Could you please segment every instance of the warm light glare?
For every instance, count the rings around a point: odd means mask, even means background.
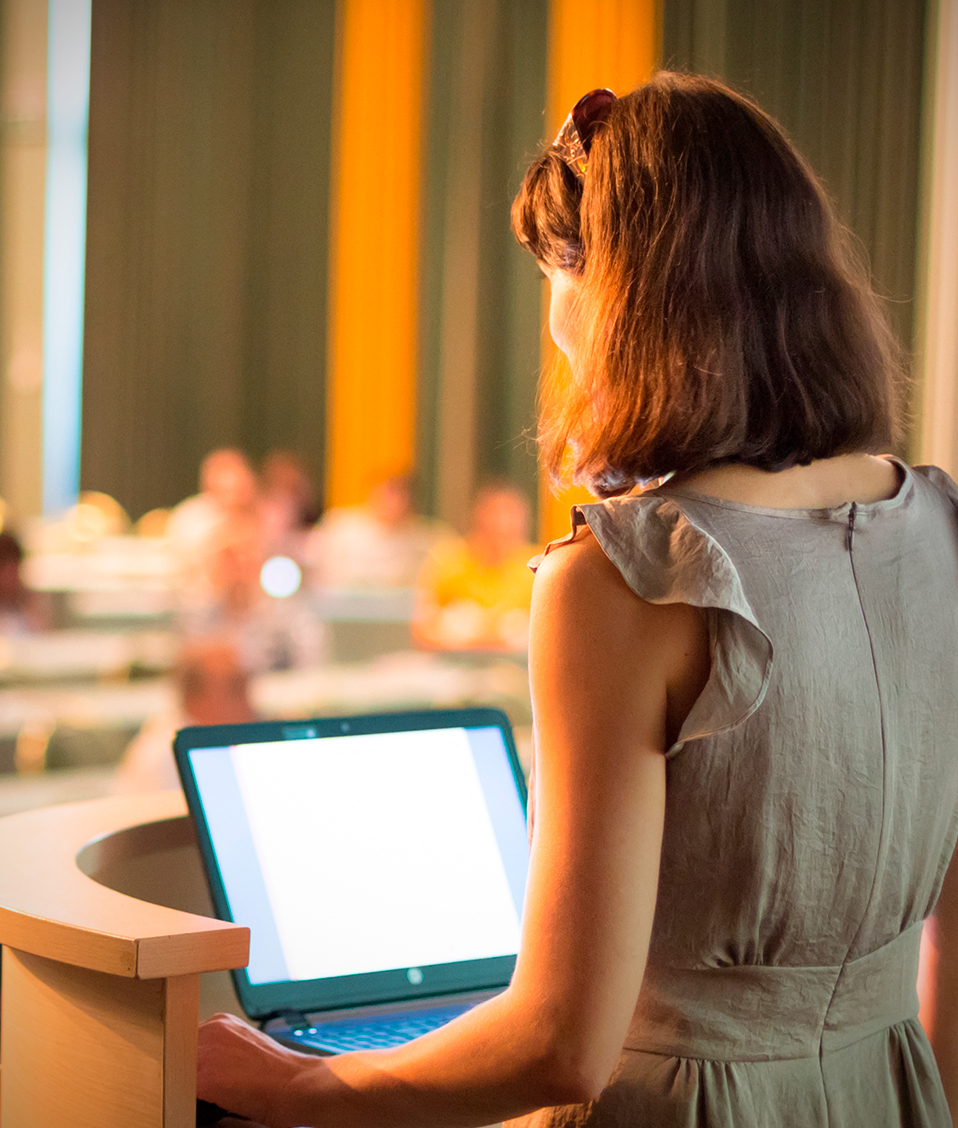
[[[296,593],[301,586],[302,576],[301,570],[294,560],[285,556],[275,556],[268,559],[263,565],[260,575],[260,582],[265,594],[275,598],[286,598]]]
[[[334,209],[330,287],[331,297],[326,502],[332,506],[362,504],[373,486],[389,475],[405,473],[416,460],[417,321],[421,127],[425,56],[428,33],[427,8],[424,0],[343,0],[339,68],[340,78],[334,159]]]
[[[550,0],[549,94],[547,115],[548,137],[554,135],[576,101],[591,88],[607,87],[622,95],[647,79],[654,69],[656,49],[656,0],[594,0],[588,7],[588,19],[582,19],[583,6],[576,0]],[[539,531],[541,540],[548,541],[565,535],[570,531],[570,507],[595,500],[584,487],[569,487],[556,495],[543,474],[540,483]],[[551,339],[544,333],[543,366],[551,365],[555,356]],[[548,297],[546,293],[543,318],[547,318]]]

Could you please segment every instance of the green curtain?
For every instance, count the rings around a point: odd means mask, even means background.
[[[291,448],[302,453],[319,483],[323,469],[327,246],[335,16],[335,0],[93,0],[86,305],[81,477],[83,488],[105,490],[136,515],[194,493],[199,460],[213,447],[236,444],[257,458],[274,447]]]
[[[537,473],[533,442],[536,385],[540,363],[541,284],[534,262],[514,244],[509,227],[509,209],[527,164],[543,140],[548,24],[548,0],[433,0],[423,218],[418,458],[420,501],[424,508],[462,525],[474,487],[489,478],[507,478],[525,490],[535,505]]]
[[[157,505],[170,505],[194,490],[199,460],[213,446],[236,444],[258,457],[275,446],[299,450],[320,482],[323,468],[330,165],[335,43],[335,0],[93,0],[82,485],[114,494],[135,516]],[[511,240],[508,209],[526,164],[543,140],[549,0],[432,0],[422,200],[418,446],[419,501],[424,510],[463,523],[475,485],[490,477],[508,477],[535,498],[534,403],[540,360],[541,287],[534,264]],[[664,64],[720,75],[751,94],[780,119],[823,178],[865,250],[899,336],[911,344],[925,0],[663,0]]]
[[[912,346],[919,181],[919,158],[926,0],[664,0],[663,65],[722,77],[752,96],[781,122],[824,181],[843,219],[856,235],[870,263],[876,288],[884,296],[891,321],[905,348]]]

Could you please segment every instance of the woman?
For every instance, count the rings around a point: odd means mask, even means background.
[[[713,81],[664,73],[623,99],[596,91],[577,106],[556,142],[532,165],[514,207],[514,227],[552,283],[550,331],[571,362],[572,385],[547,388],[541,432],[554,471],[570,447],[578,476],[608,500],[578,509],[573,534],[541,560],[534,589],[530,665],[537,745],[532,859],[519,960],[508,991],[441,1030],[397,1050],[310,1061],[221,1018],[201,1030],[200,1095],[274,1125],[480,1125],[529,1113],[528,1125],[935,1127],[951,1122],[934,1060],[917,1020],[914,986],[921,922],[934,908],[958,834],[958,767],[951,743],[958,726],[958,534],[951,481],[875,455],[892,441],[895,361],[888,333],[815,179],[773,122],[752,104]],[[639,494],[633,487],[668,474],[669,482]]]

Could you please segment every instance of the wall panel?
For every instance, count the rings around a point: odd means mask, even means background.
[[[43,253],[46,146],[47,8],[30,0],[7,0],[0,13],[0,204],[2,219],[0,234],[0,491],[14,519],[42,512]]]
[[[958,479],[958,0],[940,0],[927,29],[927,56],[922,155],[923,175],[921,241],[918,272],[919,308],[917,316],[916,353],[921,384],[914,397],[917,418],[912,443],[913,461],[934,463]]]

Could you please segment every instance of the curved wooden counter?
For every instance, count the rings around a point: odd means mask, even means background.
[[[193,829],[179,792],[106,799],[28,812],[0,820],[0,941],[4,945],[0,1037],[0,1126],[6,1128],[190,1128],[195,1122],[195,1068],[199,973],[244,966],[248,958],[248,929],[134,898],[103,883],[131,859],[147,870],[164,868],[164,855],[193,844]]]

